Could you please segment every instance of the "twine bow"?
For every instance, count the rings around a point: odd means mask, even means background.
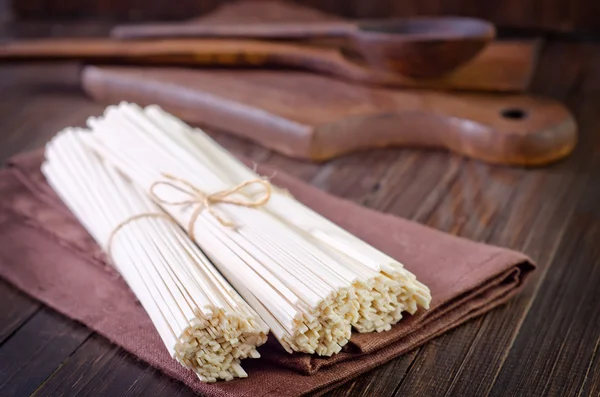
[[[152,184],[149,191],[156,201],[162,204],[173,205],[196,205],[188,226],[188,233],[191,239],[194,240],[194,227],[196,220],[204,208],[224,226],[234,228],[235,224],[225,219],[214,210],[213,206],[216,204],[230,204],[250,208],[258,208],[264,206],[271,199],[272,189],[271,183],[266,179],[259,178],[246,181],[232,188],[216,192],[211,194],[207,194],[186,180],[166,173],[162,175],[170,181],[157,181]],[[178,201],[170,201],[159,197],[155,191],[156,187],[162,185],[168,186],[188,195],[189,199]],[[254,184],[261,185],[265,191],[263,196],[254,200],[243,200],[232,198],[233,195],[240,192],[246,187]],[[186,186],[187,190],[173,183],[178,182]]]

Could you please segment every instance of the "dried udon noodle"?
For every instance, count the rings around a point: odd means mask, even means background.
[[[303,205],[284,191],[273,187],[266,193],[264,184],[250,182],[264,179],[238,161],[199,129],[193,129],[154,105],[145,109],[131,104],[108,107],[102,118],[89,118],[88,125],[92,132],[83,137],[85,143],[140,186],[193,237],[203,251],[252,308],[259,314],[286,350],[330,355],[338,352],[349,341],[352,326],[360,332],[385,331],[400,320],[404,312],[415,313],[418,307],[427,308],[431,299],[429,290],[398,262]],[[228,200],[208,202],[204,199],[227,191]],[[266,195],[268,199],[255,206],[250,205]]]
[[[268,327],[257,314],[239,295],[219,273],[183,230],[140,190],[112,167],[107,165],[82,142],[82,137],[90,133],[72,129],[61,132],[47,145],[45,162],[42,169],[49,183],[99,244],[106,248],[116,268],[130,287],[150,317],[165,345],[173,357],[184,366],[193,370],[202,381],[228,380],[248,376],[240,365],[242,359],[260,357],[256,347],[266,342]]]

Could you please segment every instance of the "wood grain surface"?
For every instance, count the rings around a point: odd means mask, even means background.
[[[549,42],[541,55],[540,67],[534,78],[533,92],[566,102],[580,124],[580,142],[572,156],[552,166],[528,170],[493,166],[439,152],[428,152],[405,149],[384,149],[350,155],[319,165],[289,159],[232,136],[212,131],[217,140],[233,152],[243,154],[260,163],[266,163],[292,174],[320,188],[375,209],[411,219],[460,236],[525,251],[540,265],[525,291],[505,305],[438,338],[420,348],[339,387],[330,396],[597,396],[600,390],[600,297],[597,287],[600,283],[600,133],[600,44]],[[24,296],[10,285],[0,281],[0,396],[94,395],[193,396],[192,392],[130,356],[87,329]],[[82,125],[89,114],[98,114],[104,107],[87,99],[79,87],[79,67],[68,65],[0,66],[0,159],[43,145],[57,130],[69,125]],[[25,33],[40,33],[30,24]]]

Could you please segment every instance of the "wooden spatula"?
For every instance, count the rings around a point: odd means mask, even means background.
[[[307,46],[294,46],[298,49],[294,57],[280,51],[268,58],[273,62],[284,63],[296,67],[303,68],[357,82],[394,87],[428,88],[446,90],[496,91],[524,91],[528,88],[531,76],[536,67],[541,44],[540,40],[514,40],[492,41],[472,60],[443,76],[432,78],[415,78],[377,70],[354,58],[348,57],[342,40],[324,40],[308,40],[311,51],[302,51]],[[289,33],[306,35],[306,26],[326,26],[328,31],[330,24],[341,27],[344,32],[350,23],[342,18],[291,2],[255,1],[227,2],[207,15],[170,25],[146,23],[131,29],[137,38],[180,37],[183,30],[194,36],[200,30],[205,32],[215,26],[249,26],[258,29],[265,24],[290,24],[303,27]],[[255,47],[247,46],[245,54]],[[274,31],[267,29],[267,34],[272,35]],[[127,35],[127,27],[120,35]],[[244,59],[243,55],[238,57],[228,59]],[[116,29],[113,34],[120,34]]]
[[[374,69],[343,56],[339,49],[296,44],[250,40],[180,39],[121,41],[114,39],[41,39],[13,41],[0,43],[0,61],[53,61],[76,60],[98,64],[118,64],[208,67],[246,67],[285,66],[311,70],[357,82],[395,87],[409,87],[447,89],[503,91],[521,91],[526,88],[537,59],[538,45],[533,41],[492,42],[479,56],[453,72],[441,77],[420,79]]]
[[[495,38],[495,28],[491,22],[474,18],[442,16],[386,19],[361,21],[331,21],[306,23],[274,22],[252,23],[197,24],[167,23],[148,25],[126,25],[117,27],[112,33],[115,37],[126,38],[215,38],[280,39],[342,38],[357,51],[372,69],[419,78],[437,77],[448,73],[470,60]]]

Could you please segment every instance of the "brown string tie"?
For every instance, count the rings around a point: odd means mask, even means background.
[[[146,213],[141,213],[130,217],[126,219],[121,222],[114,228],[109,236],[108,241],[106,245],[106,249],[107,253],[113,262],[112,253],[112,246],[114,238],[121,229],[125,226],[134,221],[145,218],[161,218],[169,220],[174,223],[174,220],[170,216],[164,213],[153,213],[150,212]]]
[[[168,174],[163,174],[163,176],[171,181],[158,181],[153,183],[150,188],[150,193],[158,203],[170,205],[195,205],[197,206],[192,215],[188,227],[188,233],[191,239],[194,240],[194,226],[196,221],[203,209],[207,209],[211,215],[217,219],[224,226],[234,228],[235,224],[222,218],[212,207],[216,204],[230,204],[250,208],[258,208],[263,206],[268,202],[271,197],[272,191],[271,183],[266,179],[259,178],[243,182],[235,187],[210,194],[207,194],[196,187],[188,181]],[[164,200],[157,195],[154,190],[158,185],[166,185],[188,195],[190,198],[185,200],[175,201]],[[246,187],[255,184],[263,186],[265,191],[263,196],[253,201],[236,199],[231,197]],[[187,189],[178,186],[173,182],[179,182],[187,187]]]

